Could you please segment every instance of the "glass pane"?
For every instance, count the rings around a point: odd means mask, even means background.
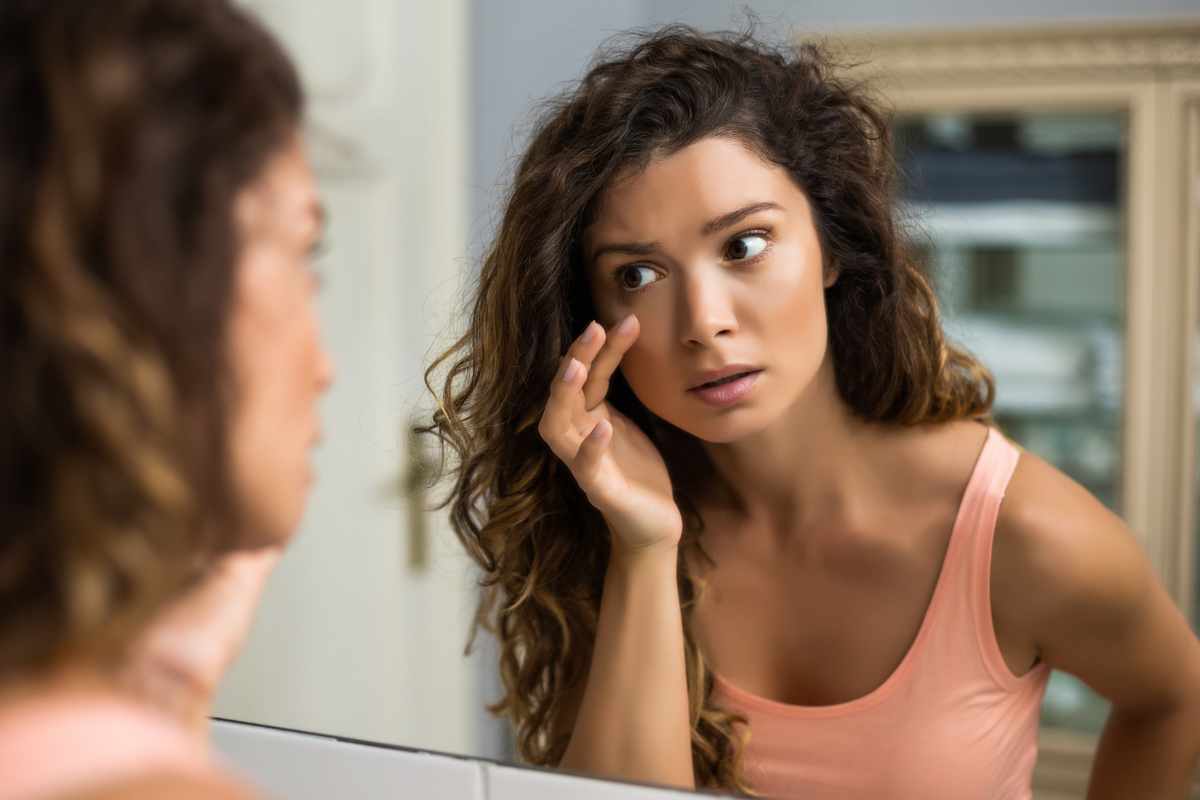
[[[993,371],[997,385],[995,420],[1010,437],[1070,475],[1120,514],[1125,262],[1124,203],[1125,115],[1117,113],[1063,114],[1013,112],[1001,114],[931,114],[900,117],[895,130],[910,237],[930,268],[950,338],[968,348]],[[1055,674],[1047,692],[1042,724],[1096,732],[1107,714],[1106,703],[1068,675]]]

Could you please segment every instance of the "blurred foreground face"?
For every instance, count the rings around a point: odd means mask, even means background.
[[[283,544],[298,527],[314,477],[310,453],[322,435],[317,401],[333,380],[332,365],[320,337],[315,300],[318,281],[312,269],[313,252],[323,233],[324,218],[315,180],[299,138],[269,162],[262,175],[239,196],[236,210],[241,239],[230,325],[230,360],[235,391],[230,428],[233,477],[247,524],[243,540],[248,547]]]

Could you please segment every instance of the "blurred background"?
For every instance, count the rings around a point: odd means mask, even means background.
[[[865,54],[893,108],[908,234],[929,264],[951,337],[976,352],[996,374],[996,419],[1008,434],[1079,481],[1134,528],[1169,590],[1194,623],[1198,616],[1196,431],[1200,416],[1200,348],[1196,347],[1200,252],[1200,0],[882,0],[722,2],[718,0],[457,0],[428,4],[381,0],[342,0],[336,4],[254,0],[246,3],[262,14],[298,55],[314,98],[309,140],[333,217],[322,313],[340,371],[326,408],[327,443],[318,457],[321,482],[302,535],[273,582],[253,638],[217,706],[220,716],[497,758],[512,755],[506,731],[481,709],[498,695],[494,655],[483,640],[470,660],[461,658],[475,596],[471,576],[440,514],[420,513],[429,456],[404,431],[427,410],[420,373],[461,324],[463,294],[491,234],[537,104],[578,79],[598,46],[622,31],[680,21],[704,29],[744,28],[752,17],[759,35],[772,40],[818,36]],[[1081,797],[1091,750],[1107,706],[1080,683],[1056,674],[1046,696],[1038,797]]]

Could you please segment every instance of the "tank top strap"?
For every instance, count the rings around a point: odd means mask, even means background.
[[[964,499],[961,518],[965,560],[963,567],[967,605],[970,611],[969,620],[983,665],[993,680],[1004,689],[1016,690],[1027,682],[1013,675],[1003,658],[995,635],[991,599],[991,569],[996,528],[1001,505],[1020,459],[1020,449],[993,427],[989,433],[976,470],[977,483]]]
[[[993,524],[997,515],[1000,503],[1004,496],[1015,472],[1020,456],[1020,449],[995,428],[990,428],[980,460],[981,471],[986,475],[985,485],[986,489],[985,496],[990,499],[989,508]]]
[[[962,598],[962,593],[974,590],[974,577],[980,569],[987,569],[989,565],[981,563],[984,549],[989,551],[1000,502],[1015,469],[1018,453],[1015,447],[993,428],[989,428],[960,500],[943,563],[941,582],[954,585],[946,587],[947,591]]]

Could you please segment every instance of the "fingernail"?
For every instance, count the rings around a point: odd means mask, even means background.
[[[589,343],[595,339],[599,331],[599,325],[593,320],[585,329],[582,336],[582,342]]]
[[[622,334],[627,333],[632,330],[636,318],[631,314],[624,319],[618,326],[616,330],[617,333]]]
[[[571,382],[577,375],[581,367],[580,363],[572,357],[563,375],[562,381],[566,382]]]

